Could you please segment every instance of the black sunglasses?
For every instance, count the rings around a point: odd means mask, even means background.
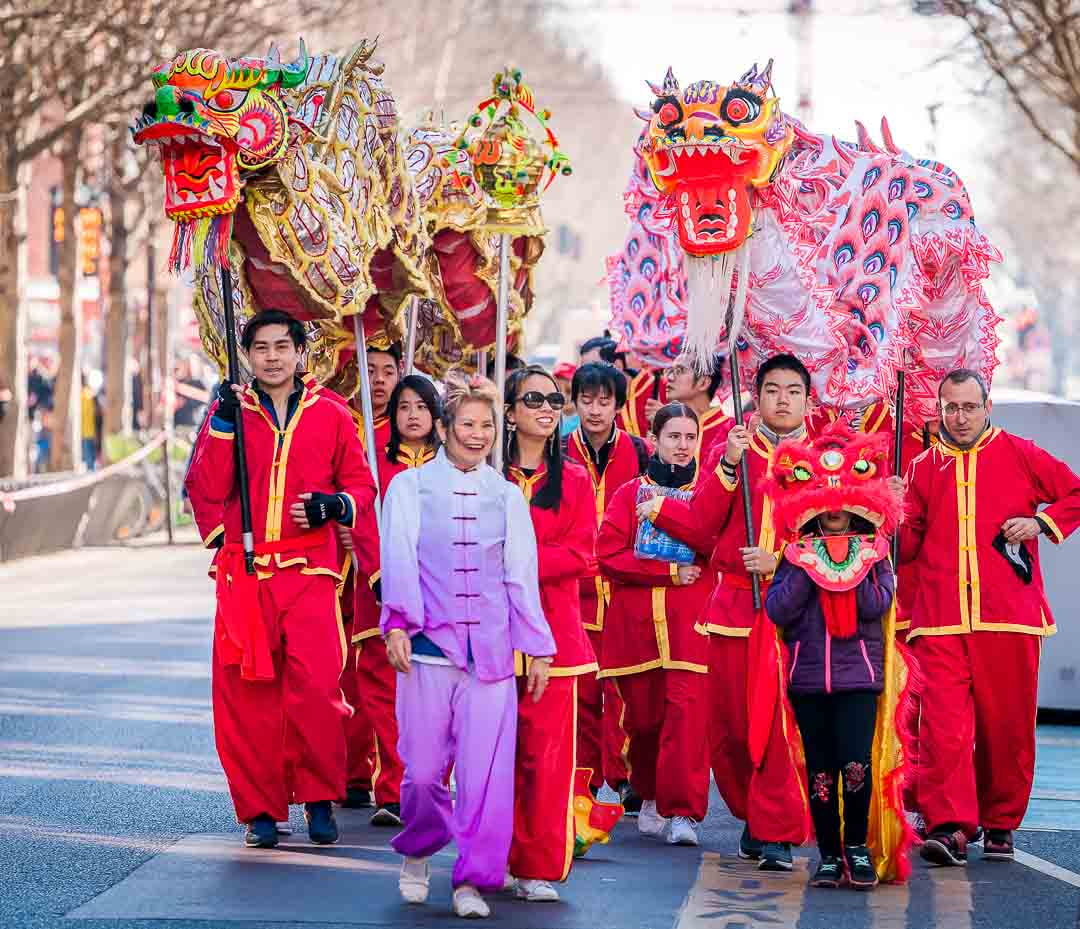
[[[524,404],[527,408],[535,410],[540,409],[546,401],[553,411],[560,411],[565,405],[566,400],[564,395],[559,392],[554,392],[546,395],[538,391],[529,391],[518,398],[518,401]]]

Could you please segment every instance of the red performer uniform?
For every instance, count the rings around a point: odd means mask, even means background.
[[[970,837],[978,826],[995,830],[1015,830],[1027,808],[1034,772],[1037,681],[1041,639],[1056,631],[1041,579],[1037,539],[1023,543],[1033,565],[1030,583],[1025,583],[992,544],[1005,520],[1036,514],[1045,534],[1057,544],[1080,525],[1080,479],[1069,467],[1029,441],[992,427],[968,450],[955,449],[941,437],[938,444],[914,460],[907,473],[906,521],[901,528],[901,562],[919,561],[919,582],[913,607],[909,641],[925,681],[920,720],[919,804],[930,832],[959,827]]]
[[[622,721],[623,705],[617,689],[611,681],[605,684],[592,675],[584,675],[578,683],[578,766],[592,768],[591,786],[598,790],[606,780],[613,786],[628,780],[627,760],[628,740]],[[615,426],[610,439],[597,454],[579,428],[566,439],[566,456],[586,467],[595,495],[594,521],[597,528],[616,490],[645,471],[650,451],[644,440]],[[598,661],[602,661],[602,634],[610,592],[608,584],[597,569],[595,576],[582,578],[580,585],[582,619]]]
[[[702,715],[708,712],[708,632],[702,620],[713,587],[705,556],[698,559],[704,572],[694,584],[678,587],[678,564],[638,557],[634,552],[638,524],[636,509],[640,487],[654,484],[647,476],[624,484],[614,496],[600,529],[596,551],[602,572],[612,583],[611,608],[603,633],[601,678],[614,680],[625,703],[625,723],[630,736],[630,779],[635,792],[647,801],[655,801],[661,817],[684,816],[700,823],[707,813],[709,782],[709,739]],[[712,551],[714,539],[706,534],[693,547],[707,554]]]
[[[348,525],[371,509],[376,491],[350,416],[336,396],[300,379],[288,402],[286,422],[279,424],[271,400],[250,386],[243,393],[238,415],[244,416],[246,455],[256,552],[257,577],[245,573],[241,541],[241,517],[232,426],[212,414],[198,440],[186,483],[196,520],[207,545],[222,537],[225,543],[215,558],[218,606],[215,622],[212,689],[216,743],[239,821],[249,822],[261,813],[287,820],[289,803],[325,801],[345,795],[346,757],[343,722],[348,712],[338,683],[347,653],[335,601],[340,565],[339,544],[332,526],[302,531],[286,513],[302,493],[340,494],[345,501]]]
[[[667,402],[667,385],[663,370],[644,368],[629,381],[627,391],[627,402],[617,415],[616,426],[632,435],[644,438],[651,433],[651,422],[646,413],[647,402],[651,399],[655,399],[662,405]],[[660,388],[657,393],[657,382]]]
[[[579,678],[593,678],[599,667],[582,622],[579,591],[580,579],[595,574],[595,500],[590,480],[582,466],[564,460],[559,509],[540,509],[534,499],[547,483],[546,464],[530,475],[515,466],[509,473],[528,499],[537,542],[541,604],[558,648],[544,696],[537,703],[525,692],[524,679],[519,682],[519,708],[515,775],[514,835],[509,858],[509,872],[519,879],[565,881],[571,867],[575,841],[573,800],[576,759],[576,728]]]
[[[778,711],[773,714],[761,763],[756,767],[751,758],[749,703],[758,698],[750,686],[750,635],[755,622],[750,579],[739,550],[746,546],[746,527],[738,484],[727,479],[720,464],[724,447],[717,447],[700,473],[690,505],[667,497],[657,504],[653,519],[658,528],[692,544],[705,531],[718,535],[709,566],[717,581],[705,613],[709,642],[709,705],[720,709],[711,715],[710,736],[711,764],[717,787],[732,814],[747,823],[752,836],[762,842],[805,843],[811,829],[798,730],[786,694],[778,694]],[[758,487],[770,467],[774,446],[761,429],[752,435],[747,456],[751,487]],[[776,554],[783,540],[777,540],[768,498],[757,491],[752,495],[754,524],[758,529],[758,546]],[[769,583],[763,578],[762,599]]]
[[[719,407],[710,407],[698,419],[699,434],[698,445],[698,450],[695,457],[699,467],[709,460],[713,449],[718,446],[724,447],[729,433],[735,421]]]
[[[344,677],[349,680],[357,711],[369,722],[371,735],[347,729],[347,737],[360,736],[349,744],[350,763],[365,751],[372,753],[372,786],[377,807],[400,802],[400,788],[404,767],[397,750],[398,734],[396,711],[396,673],[388,661],[385,645],[379,634],[380,607],[375,592],[381,576],[377,525],[373,511],[354,529],[354,543],[357,559],[357,583],[355,587],[353,608],[354,616],[351,632],[351,658]],[[406,446],[399,450],[396,462],[390,463],[383,445],[383,450],[378,457],[379,485],[383,497],[394,476],[411,467],[417,467],[434,458],[434,450],[426,448],[414,455]]]

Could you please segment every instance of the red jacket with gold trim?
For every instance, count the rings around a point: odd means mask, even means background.
[[[566,439],[566,456],[584,467],[590,478],[594,491],[594,525],[599,527],[607,507],[614,494],[623,484],[639,476],[647,465],[648,449],[643,440],[616,427],[613,442],[604,471],[600,473],[591,456],[588,441],[578,428]],[[586,629],[592,631],[602,631],[607,606],[608,592],[606,584],[598,569],[591,577],[582,578],[580,585],[582,618]]]
[[[352,505],[352,525],[372,509],[376,490],[351,415],[339,397],[317,386],[310,378],[303,378],[296,408],[283,430],[278,428],[250,385],[243,392],[240,413],[243,417],[253,533],[257,544],[294,539],[308,532],[295,524],[288,514],[289,508],[302,493],[346,494]],[[206,544],[211,547],[223,533],[226,544],[241,542],[241,515],[234,454],[235,434],[214,429],[215,403],[197,440],[186,484],[196,522]],[[333,527],[328,527],[321,545],[257,557],[260,573],[296,566],[304,573],[323,573],[341,579],[341,549]]]
[[[545,464],[530,477],[516,467],[510,467],[508,479],[519,486],[528,501],[537,542],[540,600],[556,644],[556,655],[550,672],[552,676],[568,677],[595,672],[598,667],[594,651],[583,626],[579,585],[582,579],[595,576],[597,570],[595,554],[595,498],[589,478],[583,467],[572,461],[563,461],[562,497],[558,510],[542,509],[531,503],[547,482],[548,472]]]
[[[699,468],[710,459],[713,451],[718,445],[722,448],[726,445],[727,436],[734,423],[734,419],[726,414],[720,407],[711,407],[699,417],[699,449],[696,457]]]
[[[707,673],[708,669],[705,647],[708,633],[702,619],[712,591],[712,576],[706,563],[715,541],[710,533],[701,534],[690,546],[701,553],[697,563],[704,569],[699,579],[691,585],[678,585],[678,564],[635,556],[635,540],[639,523],[636,511],[638,490],[643,483],[651,483],[647,476],[626,483],[616,492],[606,512],[598,537],[597,552],[601,570],[611,584],[611,600],[608,620],[603,629],[601,677],[623,676],[659,668]]]
[[[754,621],[750,577],[744,566],[740,549],[747,546],[746,527],[738,481],[729,482],[720,465],[725,446],[717,445],[700,473],[691,501],[687,503],[670,498],[659,498],[653,521],[657,527],[691,545],[704,534],[713,533],[716,540],[709,562],[712,579],[716,584],[705,612],[708,632],[731,636],[748,637]],[[753,434],[746,456],[749,468],[753,517],[759,547],[775,553],[781,547],[777,539],[768,498],[756,490],[770,466],[774,446],[761,432]]]
[[[907,472],[906,519],[901,528],[901,564],[918,561],[919,579],[908,638],[980,631],[1006,631],[1048,636],[1057,630],[1045,596],[1039,563],[1038,538],[1023,543],[1032,559],[1033,577],[1027,585],[992,544],[1006,519],[1035,516],[1052,542],[1059,543],[1080,525],[1080,479],[1070,468],[1031,441],[991,427],[971,449],[959,450],[942,441],[915,459]]]
[[[642,438],[648,436],[651,430],[651,424],[646,414],[647,401],[653,398],[657,377],[659,377],[659,391],[656,399],[662,404],[667,403],[667,387],[666,378],[661,370],[644,368],[630,380],[627,389],[627,402],[617,415],[616,424],[620,429]]]

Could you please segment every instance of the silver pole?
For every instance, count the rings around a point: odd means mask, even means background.
[[[367,353],[366,336],[363,325],[362,314],[358,313],[353,316],[353,320],[356,349],[356,359],[360,383],[361,407],[364,423],[366,452],[368,463],[376,489],[375,511],[377,527],[381,530],[381,515],[378,461],[374,429],[374,416],[371,395],[370,378],[366,361]]]
[[[477,374],[482,377],[487,377],[488,372],[487,367],[487,356],[486,352],[478,350],[475,355],[475,361]]]
[[[499,278],[498,283],[495,358],[495,381],[500,402],[504,395],[506,376],[509,289],[510,279],[510,265],[511,235],[502,233],[499,242]],[[497,427],[492,456],[494,469],[501,472],[503,465],[503,430]]]
[[[415,367],[414,363],[415,359],[417,330],[420,305],[420,298],[414,296],[410,301],[409,308],[407,312],[407,329],[405,351],[405,374],[410,375],[414,373]]]

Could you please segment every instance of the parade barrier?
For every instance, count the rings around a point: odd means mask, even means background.
[[[177,485],[151,457],[165,452],[173,437],[163,431],[136,452],[98,471],[82,475],[53,476],[23,484],[0,483],[0,562],[86,545],[103,545],[127,540],[163,528],[171,503],[170,486]]]

